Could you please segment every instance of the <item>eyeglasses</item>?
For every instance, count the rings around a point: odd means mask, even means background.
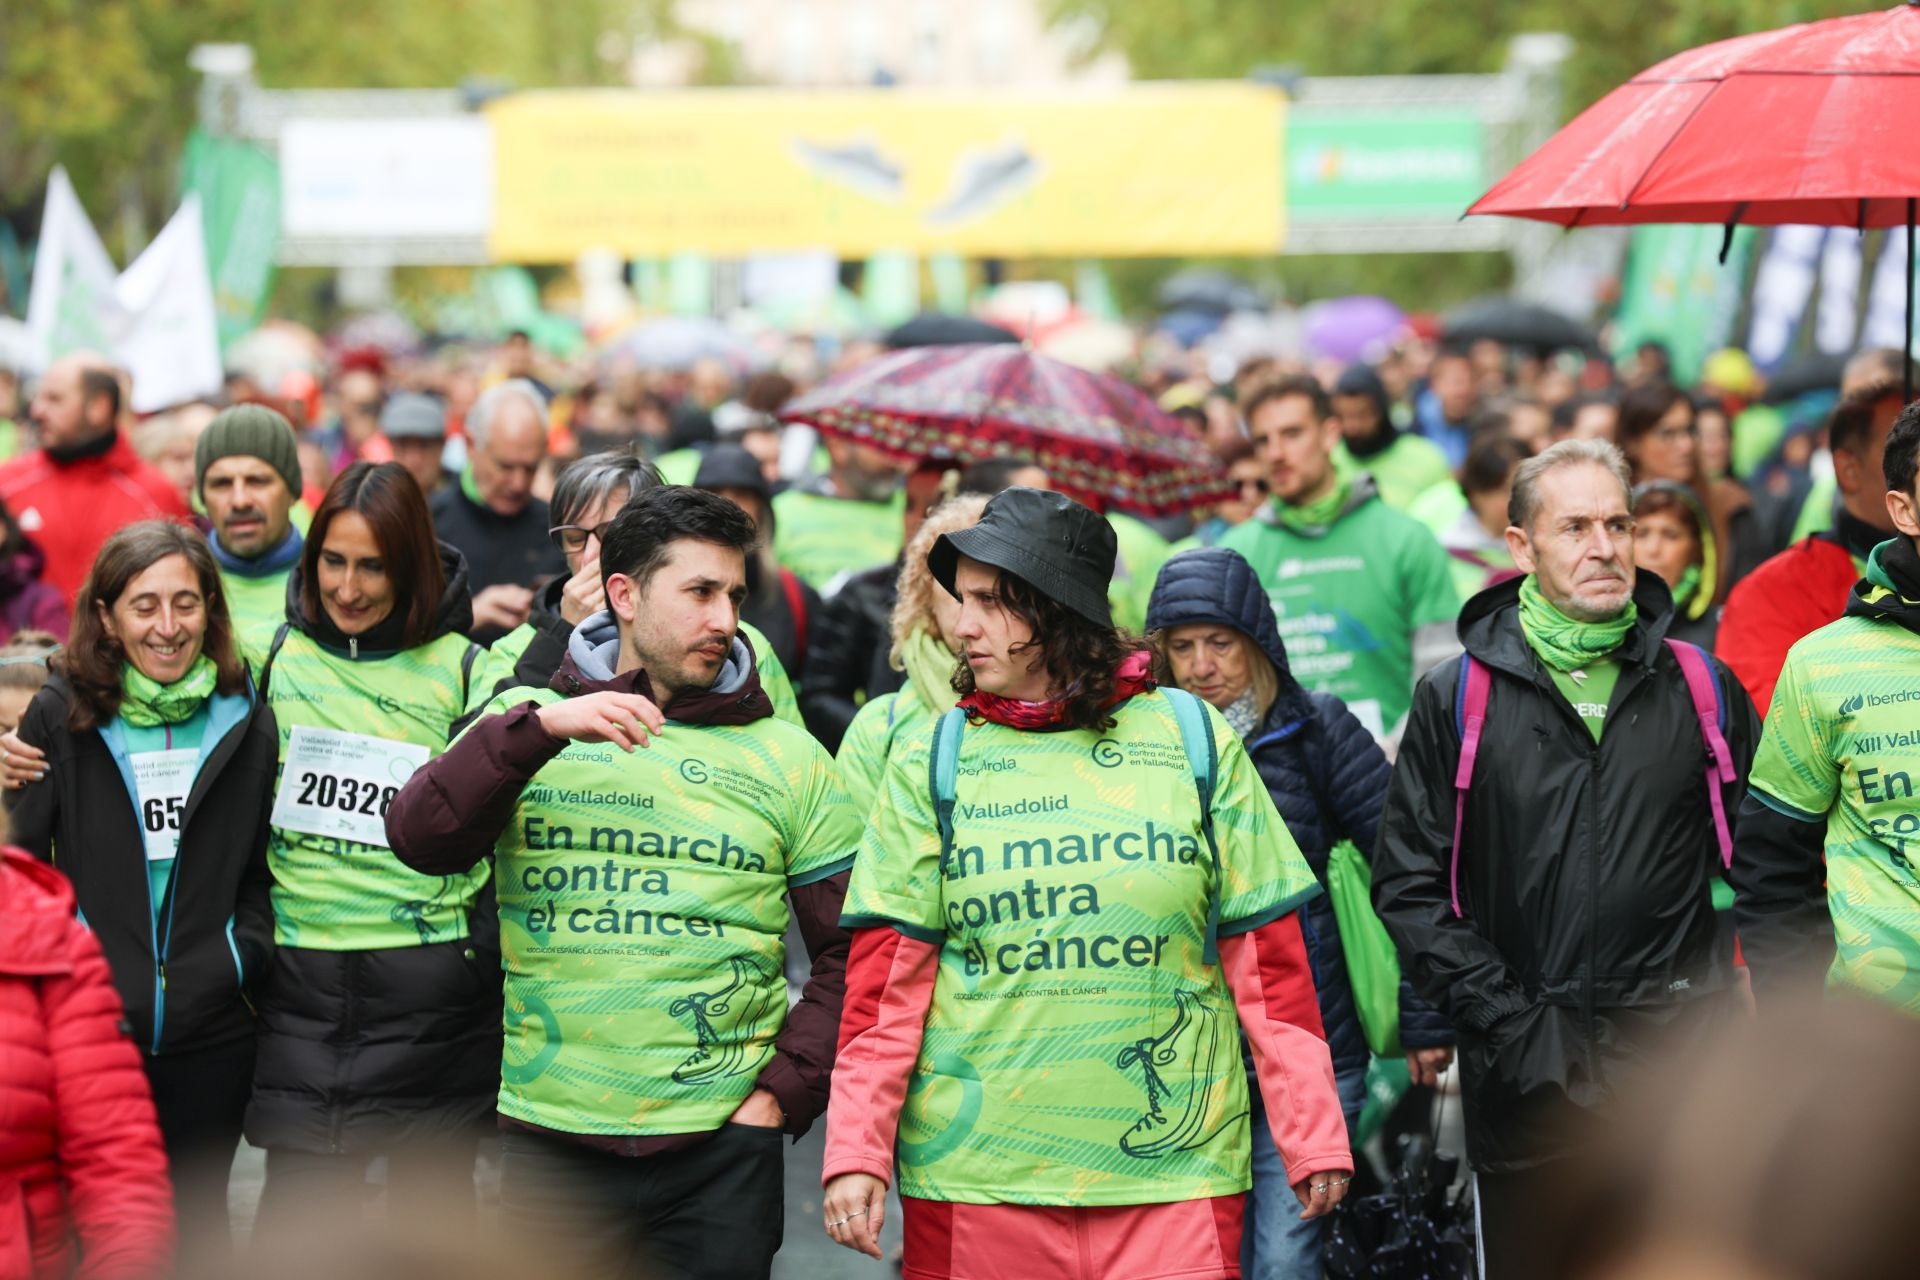
[[[605,534],[612,522],[608,521],[592,527],[569,524],[549,528],[549,536],[564,554],[577,554],[584,551],[590,538],[604,541]]]
[[[1261,496],[1269,495],[1271,491],[1270,482],[1265,476],[1244,478],[1238,481],[1242,497],[1248,496],[1249,489]]]

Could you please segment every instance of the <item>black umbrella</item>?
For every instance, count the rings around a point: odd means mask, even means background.
[[[1448,314],[1442,324],[1443,339],[1450,343],[1468,343],[1481,340],[1491,340],[1505,345],[1545,351],[1566,348],[1595,349],[1596,337],[1591,328],[1562,313],[1549,308],[1502,297],[1490,297],[1468,303]]]
[[[1222,315],[1235,311],[1265,311],[1268,307],[1267,299],[1256,286],[1222,271],[1206,269],[1191,269],[1176,273],[1161,284],[1155,297],[1159,306],[1164,311],[1195,311]]]
[[[1810,392],[1839,390],[1847,357],[1815,353],[1793,356],[1779,366],[1768,379],[1763,399],[1765,403],[1776,405],[1786,403]]]
[[[886,335],[887,346],[894,350],[933,346],[986,343],[1019,343],[1018,336],[1005,328],[967,316],[928,312],[919,315],[901,324]]]

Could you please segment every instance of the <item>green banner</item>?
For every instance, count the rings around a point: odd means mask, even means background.
[[[189,134],[184,157],[182,193],[194,192],[200,195],[208,269],[213,286],[219,342],[223,350],[262,321],[273,283],[280,226],[280,191],[278,163],[265,150],[244,141],[214,137],[197,128]]]
[[[1458,217],[1488,186],[1484,125],[1472,111],[1334,109],[1295,105],[1287,116],[1284,146],[1287,218],[1292,222],[1312,223]]]
[[[1616,357],[1631,353],[1641,342],[1658,341],[1668,348],[1677,385],[1688,386],[1696,381],[1706,356],[1729,341],[1732,319],[1739,309],[1747,262],[1756,233],[1750,226],[1737,229],[1724,266],[1718,260],[1725,233],[1722,227],[1702,225],[1650,225],[1633,230],[1622,284],[1620,307],[1614,324]]]

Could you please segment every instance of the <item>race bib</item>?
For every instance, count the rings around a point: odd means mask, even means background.
[[[184,808],[194,780],[200,753],[197,749],[181,748],[161,751],[131,753],[130,759],[137,795],[146,855],[149,861],[176,858]]]
[[[389,805],[412,773],[430,758],[429,748],[417,744],[299,725],[293,727],[270,822],[282,829],[387,848],[384,818]]]

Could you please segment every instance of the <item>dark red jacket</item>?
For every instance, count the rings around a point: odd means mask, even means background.
[[[59,463],[40,449],[0,466],[0,499],[25,533],[42,547],[47,558],[44,580],[61,591],[70,605],[106,539],[125,525],[148,518],[188,519],[191,513],[165,476],[141,459],[122,435],[103,455]]]
[[[1859,574],[1849,551],[1824,535],[1813,535],[1764,561],[1734,587],[1724,606],[1714,647],[1715,653],[1739,679],[1763,721],[1789,649],[1809,633],[1841,618]]]
[[[166,1159],[138,1052],[125,1029],[120,1003],[94,937],[75,919],[73,890],[60,873],[16,849],[0,850],[0,1277],[4,1280],[127,1280],[159,1275],[169,1263],[172,1240],[171,1200]]]

